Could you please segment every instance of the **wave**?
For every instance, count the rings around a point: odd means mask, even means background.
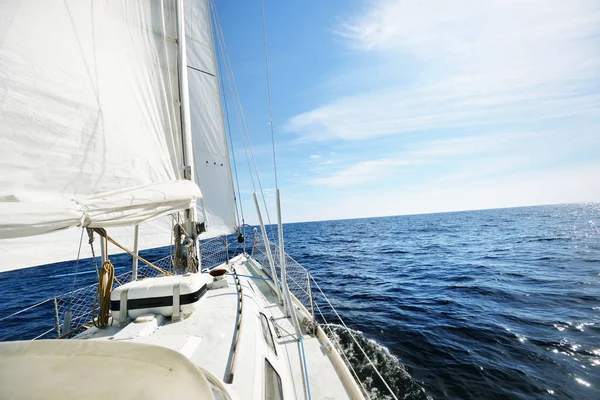
[[[534,238],[527,240],[530,242],[542,242],[561,241],[566,241],[571,240],[571,238],[565,237],[549,237],[545,238]]]
[[[490,297],[506,299],[507,298],[513,297],[513,295],[503,290],[499,289],[495,289],[481,286],[459,285],[451,285],[447,287],[449,290],[453,290],[460,291],[473,295],[485,296]]]
[[[343,354],[343,358],[358,379],[370,399],[385,400],[392,399],[388,389],[369,360],[375,365],[383,378],[395,395],[399,398],[415,400],[432,400],[421,386],[412,379],[401,362],[385,347],[373,340],[365,338],[359,331],[353,330],[337,324],[321,325],[334,344]]]
[[[389,250],[382,250],[378,252],[381,254],[410,254],[410,252],[396,249],[391,249]]]
[[[555,257],[545,256],[541,256],[543,257],[539,257],[535,260],[540,261],[551,261],[556,259]]]

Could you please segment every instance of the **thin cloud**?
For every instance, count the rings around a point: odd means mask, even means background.
[[[484,155],[492,151],[496,152],[508,146],[515,145],[515,138],[531,137],[538,136],[534,134],[519,134],[508,132],[489,135],[464,137],[431,141],[419,144],[408,150],[396,153],[388,158],[364,161],[351,165],[322,177],[313,179],[309,182],[314,185],[321,185],[336,188],[354,187],[361,184],[379,181],[394,175],[398,167],[417,166],[431,163],[446,157],[458,157],[468,155]]]
[[[322,185],[337,188],[348,187],[382,179],[390,172],[390,169],[395,167],[409,165],[409,162],[401,160],[385,159],[364,161],[341,170],[327,176],[311,180],[310,183],[314,185]]]
[[[321,199],[307,200],[292,210],[296,220],[323,220],[392,215],[465,210],[559,203],[588,202],[598,201],[600,197],[600,187],[596,183],[596,177],[600,175],[600,162],[572,166],[567,168],[554,168],[549,170],[520,172],[491,179],[473,180],[463,182],[429,183],[407,190],[403,188],[387,188],[384,196],[378,196],[374,203],[373,192],[362,192],[347,196],[335,196],[325,205]],[[306,206],[309,201],[315,202],[312,206]]]
[[[444,156],[457,156],[469,154],[481,154],[492,149],[496,151],[503,146],[508,144],[512,144],[517,140],[522,140],[526,137],[538,136],[540,134],[522,133],[504,132],[499,133],[475,136],[459,137],[437,140],[421,143],[414,149],[408,152],[407,155],[412,158],[427,158],[427,159]]]
[[[345,40],[348,46],[366,57],[377,56],[400,66],[417,62],[423,72],[413,84],[401,83],[403,67],[397,68],[395,74],[389,74],[385,85],[341,97],[290,118],[284,128],[306,140],[362,140],[376,137],[446,128],[502,125],[509,126],[573,116],[592,116],[600,105],[600,95],[589,88],[600,78],[600,54],[596,50],[600,45],[600,3],[593,0],[537,0],[455,1],[435,0],[427,2],[392,1],[385,0],[369,3],[372,7],[340,25],[336,33]],[[355,85],[350,79],[346,84],[350,92]]]

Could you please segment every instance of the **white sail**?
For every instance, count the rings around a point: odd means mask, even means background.
[[[196,171],[196,179],[203,196],[202,200],[197,202],[199,219],[204,218],[207,230],[200,238],[204,238],[228,234],[235,232],[237,225],[235,210],[235,198],[221,100],[212,33],[210,11],[207,0],[186,0],[184,4],[185,16],[188,77],[190,97],[189,101],[191,116],[191,123]]]
[[[71,228],[50,233],[23,238],[16,238],[0,240],[0,272],[49,264],[77,259],[78,252],[81,259],[92,257],[91,247],[88,243],[88,234],[83,231],[82,246],[79,250],[79,242],[81,238],[81,229]],[[170,216],[141,223],[139,228],[138,249],[143,250],[172,245],[172,222]],[[106,229],[110,236],[130,250],[134,249],[134,226],[124,226]],[[109,243],[109,254],[123,253],[122,250]],[[97,239],[94,244],[95,256],[101,255],[100,243]]]
[[[199,187],[183,179],[181,132],[177,79],[176,2],[153,0],[124,1],[27,0],[19,2],[4,1],[0,5],[0,271],[75,258],[80,230],[76,229],[35,237],[30,236],[81,225],[96,226],[132,225],[189,207],[200,195]],[[169,244],[170,235],[167,231],[161,243],[143,238],[145,232],[154,239],[157,230],[141,228],[140,248]],[[50,257],[34,261],[33,253]],[[133,232],[133,227],[118,228],[119,232]],[[63,241],[65,237],[77,239]]]
[[[187,0],[184,7],[192,134],[197,186],[183,179],[183,163],[177,68],[176,1],[90,1],[28,0],[20,3],[4,2],[0,7],[0,180],[0,271],[75,259],[82,226],[109,228],[109,234],[130,248],[133,244],[133,225],[146,221],[140,228],[139,249],[165,246],[171,243],[171,217],[165,215],[188,208],[197,198],[198,218],[205,221],[207,230],[201,238],[233,233],[237,226],[232,178],[222,111],[208,4],[207,0]],[[82,246],[81,258],[91,256],[89,246]]]

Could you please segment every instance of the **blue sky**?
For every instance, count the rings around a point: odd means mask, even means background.
[[[319,1],[292,2],[265,0],[279,180],[285,221],[291,222],[571,202],[600,201],[600,1],[590,0],[395,1],[391,0]],[[272,205],[274,187],[260,7],[260,0],[233,2],[217,0],[217,8],[267,198]],[[255,222],[248,170],[238,129],[232,131],[247,222]]]

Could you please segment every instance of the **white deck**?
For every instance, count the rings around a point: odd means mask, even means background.
[[[240,276],[243,298],[242,321],[232,384],[223,384],[228,390],[241,399],[263,399],[265,357],[281,377],[285,399],[306,399],[303,370],[301,364],[300,344],[289,319],[284,317],[283,311],[269,285],[263,281]],[[228,287],[210,290],[198,301],[196,311],[182,321],[174,322],[167,317],[160,316],[148,322],[140,323],[132,322],[120,330],[116,321],[107,329],[93,328],[78,335],[76,339],[123,341],[156,345],[174,350],[185,356],[195,364],[209,372],[223,383],[230,354],[238,306],[237,292],[233,277],[228,275]],[[349,397],[336,370],[317,338],[304,334],[304,343],[311,395],[312,399],[344,399]],[[263,338],[259,312],[264,313],[268,319],[276,346],[277,356],[268,346]],[[238,256],[229,263],[242,275],[256,275],[256,271],[248,267],[244,257]],[[206,282],[212,281],[212,276],[205,274]],[[277,327],[276,331],[271,324],[271,316]],[[277,329],[282,337],[277,337]]]

